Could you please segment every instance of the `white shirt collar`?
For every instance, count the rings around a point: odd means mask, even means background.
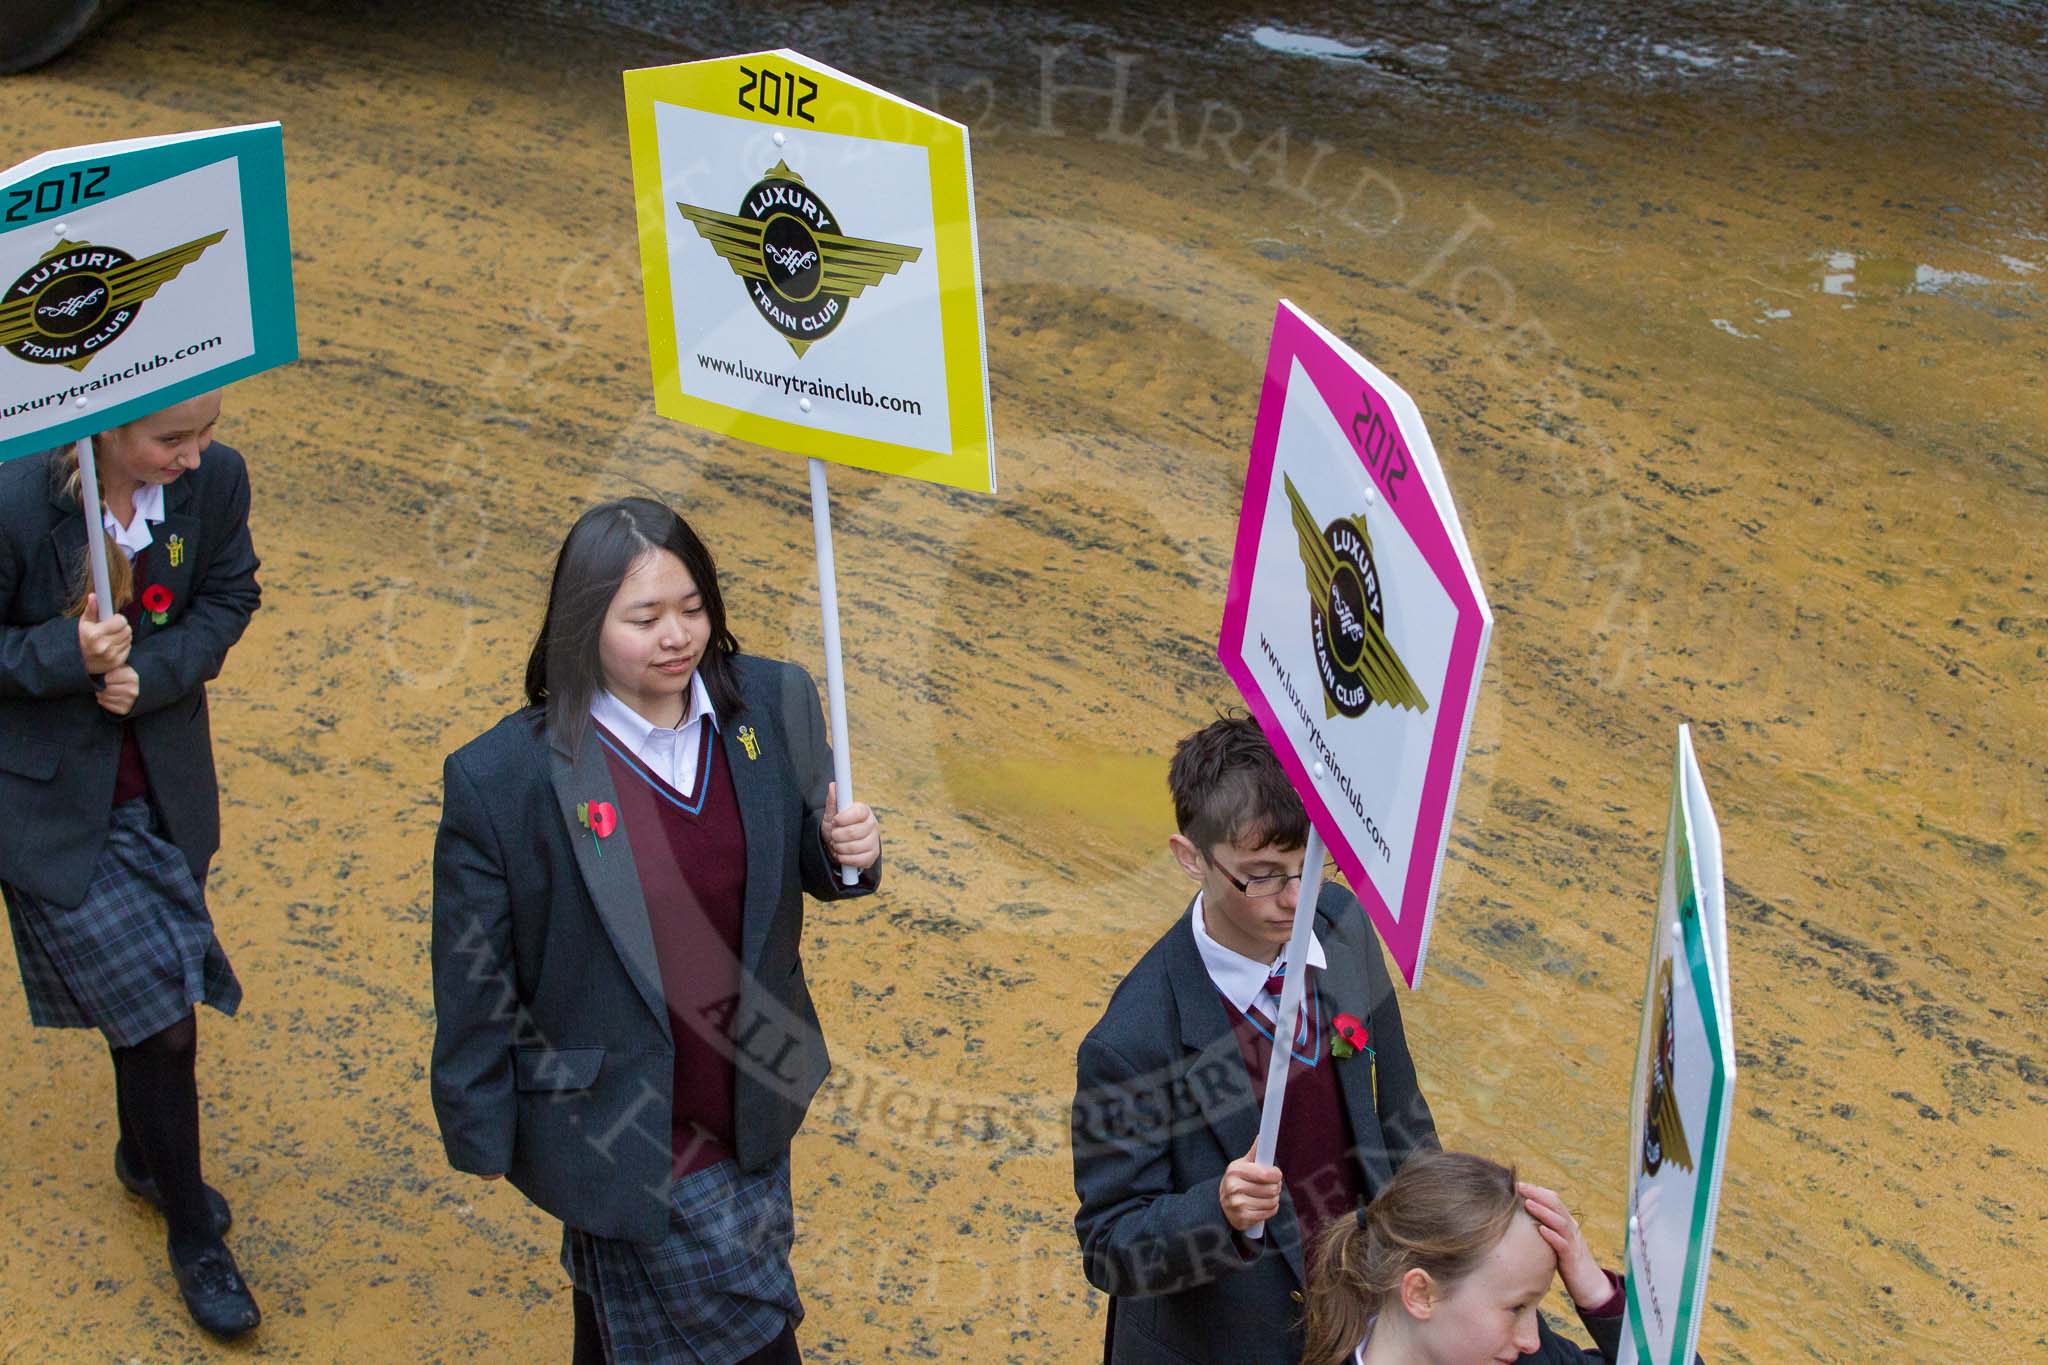
[[[1206,931],[1203,912],[1203,895],[1198,892],[1191,909],[1192,925],[1198,949],[1212,982],[1229,1003],[1241,1013],[1247,1012],[1264,997],[1271,1000],[1264,989],[1268,976],[1279,967],[1281,959],[1277,958],[1271,963],[1258,962],[1216,942]],[[1320,969],[1327,966],[1327,958],[1319,939],[1311,929],[1307,955],[1309,966]]]
[[[710,716],[714,730],[719,724],[707,688],[700,673],[693,673],[684,715],[674,727],[655,726],[606,689],[600,689],[594,694],[590,708],[590,715],[645,759],[649,746],[670,742],[662,738],[691,730],[700,718]]]
[[[143,484],[137,488],[133,496],[133,521],[124,527],[102,500],[102,517],[104,527],[131,560],[154,541],[150,524],[163,522],[165,501],[164,486],[160,484]]]

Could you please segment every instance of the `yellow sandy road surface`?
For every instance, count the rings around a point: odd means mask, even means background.
[[[1118,978],[1185,902],[1165,853],[1164,759],[1175,739],[1232,699],[1212,651],[1273,299],[1288,295],[1406,384],[1428,417],[1498,616],[1424,986],[1403,1008],[1445,1140],[1510,1158],[1568,1195],[1605,1260],[1619,1255],[1630,1073],[1675,725],[1690,720],[1724,829],[1741,1077],[1704,1350],[1709,1360],[2024,1359],[2048,1353],[2037,1284],[2048,1184],[2042,829],[2048,406],[2044,401],[2040,151],[2008,97],[1984,88],[1886,91],[1866,117],[1822,118],[1786,89],[1782,112],[1660,84],[1575,118],[1437,103],[1424,86],[1339,86],[1315,60],[1217,40],[1227,78],[1171,60],[1162,38],[1019,20],[976,66],[924,64],[918,24],[859,37],[847,16],[657,39],[578,20],[212,1],[139,6],[78,54],[0,87],[8,156],[113,136],[282,118],[290,173],[303,360],[232,391],[221,435],[250,457],[266,603],[212,693],[226,826],[210,900],[249,997],[238,1021],[202,1020],[207,1172],[237,1203],[235,1249],[269,1316],[246,1355],[293,1360],[566,1359],[569,1316],[556,1227],[513,1192],[447,1170],[428,1103],[428,866],[443,754],[510,708],[559,536],[580,506],[634,488],[673,499],[713,544],[743,645],[821,667],[801,463],[671,426],[651,413],[618,68],[787,42],[972,121],[1002,494],[987,499],[845,471],[834,476],[857,781],[885,822],[887,894],[810,913],[806,957],[839,1068],[795,1150],[805,1353],[814,1360],[1086,1361],[1099,1346],[1102,1302],[1079,1277],[1065,1123],[1074,1049]],[[111,1070],[90,1034],[34,1032],[0,985],[0,1361],[209,1358],[174,1297],[155,1224],[113,1182]]]

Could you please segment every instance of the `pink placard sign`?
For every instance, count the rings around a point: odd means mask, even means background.
[[[1420,981],[1455,796],[1493,619],[1430,439],[1413,400],[1374,366],[1286,300],[1276,317],[1250,456],[1218,654],[1272,743],[1314,821],[1411,987]]]

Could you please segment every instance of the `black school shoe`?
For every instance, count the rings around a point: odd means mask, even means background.
[[[129,1161],[124,1143],[117,1141],[114,1159],[114,1168],[118,1181],[132,1194],[146,1201],[162,1213],[162,1200],[155,1179],[136,1174]],[[232,1223],[232,1212],[224,1196],[209,1184],[204,1187],[207,1205],[212,1216],[213,1234],[217,1238],[225,1235]]]
[[[262,1316],[228,1249],[218,1239],[182,1260],[173,1248],[168,1254],[180,1292],[192,1319],[206,1331],[222,1339],[234,1339],[258,1326]]]

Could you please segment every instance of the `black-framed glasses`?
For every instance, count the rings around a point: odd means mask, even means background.
[[[1264,899],[1278,896],[1291,884],[1299,885],[1303,874],[1271,874],[1242,879],[1204,850],[1203,858],[1242,894],[1251,899]],[[1326,860],[1323,867],[1324,880],[1328,880],[1336,870],[1333,861]]]

